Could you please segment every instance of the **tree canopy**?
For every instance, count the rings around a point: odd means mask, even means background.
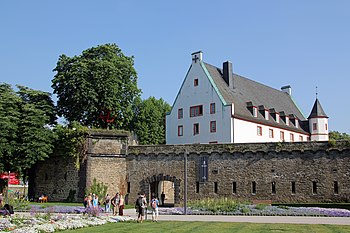
[[[337,131],[332,131],[330,132],[329,133],[329,139],[332,140],[350,140],[350,135],[346,133],[341,133]]]
[[[52,81],[52,87],[58,98],[57,105],[58,115],[63,117],[70,122],[75,121],[79,122],[84,126],[100,128],[113,128],[130,130],[131,122],[133,118],[133,114],[132,105],[135,99],[140,95],[141,91],[137,86],[137,74],[134,68],[134,64],[133,57],[125,56],[116,44],[106,44],[84,50],[80,56],[69,57],[64,54],[60,56],[54,71],[57,72]]]
[[[157,100],[155,97],[151,97],[142,101],[137,105],[136,110],[134,126],[134,129],[138,137],[139,143],[144,145],[149,144],[165,144],[165,114],[171,110],[171,106],[162,99]]]
[[[52,153],[54,136],[50,127],[56,123],[56,119],[53,102],[50,93],[35,90],[22,86],[17,86],[18,90],[16,93],[9,84],[0,84],[0,170],[5,171],[9,170],[18,172],[23,175],[30,167],[38,161],[46,158]]]

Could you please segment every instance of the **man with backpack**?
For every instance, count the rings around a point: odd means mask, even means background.
[[[158,217],[159,213],[158,211],[159,201],[156,196],[153,196],[151,201],[150,204],[151,202],[152,214],[152,219],[153,223],[154,221],[156,222],[158,221]]]
[[[144,217],[147,205],[147,202],[144,194],[142,194],[144,193],[140,194],[136,201],[135,206],[136,210],[138,213],[138,217],[137,222],[139,222],[139,220],[142,224]]]

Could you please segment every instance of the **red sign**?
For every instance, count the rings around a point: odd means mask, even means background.
[[[15,185],[21,184],[20,183],[20,182],[18,178],[17,179],[18,174],[14,173],[10,173],[10,177],[8,174],[9,173],[0,173],[0,179],[9,179],[9,180],[8,184]]]

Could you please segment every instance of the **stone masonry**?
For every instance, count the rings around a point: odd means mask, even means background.
[[[162,145],[158,146],[134,146],[129,134],[91,134],[88,139],[87,157],[78,171],[74,166],[74,162],[64,159],[52,158],[37,165],[34,176],[31,180],[30,187],[34,196],[38,196],[42,193],[47,194],[51,200],[62,201],[74,192],[74,199],[79,201],[83,198],[85,189],[89,186],[94,178],[98,181],[108,185],[108,192],[112,196],[115,192],[128,193],[129,200],[135,200],[138,192],[145,192],[150,197],[152,185],[164,181],[169,181],[173,183],[173,189],[174,205],[183,205],[184,191],[185,154],[187,157],[187,190],[189,200],[211,197],[213,198],[226,197],[242,200],[270,200],[274,202],[290,203],[301,202],[347,202],[350,198],[350,142],[337,142],[332,145],[327,142],[275,143],[231,144]],[[201,163],[204,157],[207,162],[207,179],[203,182],[200,176]]]

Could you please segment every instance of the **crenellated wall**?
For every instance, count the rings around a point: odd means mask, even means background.
[[[66,159],[53,158],[38,165],[31,185],[34,195],[47,194],[51,200],[65,200],[69,194],[70,190],[75,190],[75,200],[82,200],[85,188],[89,186],[94,178],[98,181],[108,185],[108,192],[111,196],[116,192],[129,193],[129,200],[135,200],[138,192],[145,192],[148,197],[155,191],[158,197],[166,185],[167,195],[172,198],[173,204],[178,205],[183,204],[184,192],[185,156],[187,154],[187,187],[188,199],[197,199],[209,197],[231,197],[243,200],[271,200],[275,202],[347,202],[350,198],[350,143],[345,141],[331,144],[327,142],[275,143],[237,144],[213,144],[142,146],[132,146],[128,135],[91,135],[88,139],[88,152],[85,160],[79,171],[74,167],[73,162]],[[204,159],[207,163],[207,180],[202,183],[200,172]],[[255,182],[255,191],[253,187]]]

